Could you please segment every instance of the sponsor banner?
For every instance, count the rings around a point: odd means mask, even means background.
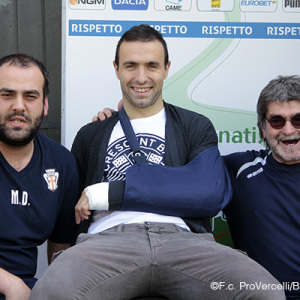
[[[251,39],[300,39],[300,23],[258,23],[236,22],[166,22],[148,21],[146,22],[162,33],[165,37],[192,38],[228,38]],[[69,20],[69,36],[121,36],[123,33],[134,25],[143,23],[143,21],[123,21],[74,20]]]
[[[149,5],[149,0],[112,0],[111,5],[112,3],[112,9],[115,10],[147,10]]]
[[[160,11],[190,11],[192,6],[192,0],[167,0],[163,1],[159,0],[154,0],[154,6],[155,10]]]
[[[222,12],[223,11],[232,11],[234,7],[234,0],[198,0],[197,2],[197,6],[199,11],[218,11]]]
[[[277,0],[240,0],[240,7],[241,11],[246,12],[275,12],[277,8]]]
[[[75,10],[82,10],[86,9],[95,10],[104,10],[106,5],[107,0],[69,0],[68,3],[70,9]]]
[[[283,0],[283,11],[286,12],[295,13],[299,13],[300,11],[300,0]]]

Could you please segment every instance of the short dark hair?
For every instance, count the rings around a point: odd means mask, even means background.
[[[0,58],[0,67],[4,64],[9,63],[7,64],[17,66],[19,67],[26,68],[31,66],[34,65],[38,67],[43,75],[44,79],[43,94],[43,99],[45,99],[45,97],[49,95],[50,91],[50,76],[44,64],[40,61],[31,56],[24,54],[12,54],[7,56]]]
[[[269,103],[277,102],[277,101],[282,103],[287,102],[294,100],[300,101],[300,77],[297,75],[293,75],[291,76],[280,76],[270,81],[267,85],[261,92],[258,100],[257,107],[258,123],[257,123],[259,130],[261,139],[265,140],[264,139],[263,134],[263,128],[265,128],[266,116]]]
[[[157,40],[161,42],[163,46],[165,55],[164,60],[165,67],[166,67],[169,61],[169,57],[168,50],[166,42],[161,34],[151,26],[144,24],[140,24],[142,25],[137,25],[128,30],[123,34],[118,43],[116,49],[115,59],[115,63],[119,68],[119,52],[122,42],[127,41],[140,41],[147,42],[155,40]]]

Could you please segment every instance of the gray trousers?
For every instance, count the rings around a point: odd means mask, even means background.
[[[215,242],[211,234],[198,234],[192,233],[171,224],[155,223],[120,225],[95,235],[83,234],[79,236],[77,244],[56,257],[44,274],[38,281],[33,289],[30,300],[73,300],[77,299],[94,300],[99,299],[112,300],[131,299],[135,297],[146,295],[160,295],[172,300],[202,300],[253,299],[269,300],[285,299],[283,290],[278,288],[279,283],[270,273],[243,253]]]

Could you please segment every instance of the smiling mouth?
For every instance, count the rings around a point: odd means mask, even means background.
[[[13,120],[12,121],[12,122],[17,124],[24,123],[24,121],[19,119],[15,119]]]
[[[152,88],[133,88],[134,91],[139,93],[143,93],[147,92]]]
[[[295,139],[291,140],[282,140],[281,142],[285,145],[289,146],[290,145],[294,145],[298,144],[299,140],[300,139]]]

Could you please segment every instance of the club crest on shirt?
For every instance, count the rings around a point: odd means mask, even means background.
[[[46,169],[44,174],[43,176],[47,184],[48,189],[54,192],[58,187],[58,183],[59,173],[54,170],[56,169]]]

